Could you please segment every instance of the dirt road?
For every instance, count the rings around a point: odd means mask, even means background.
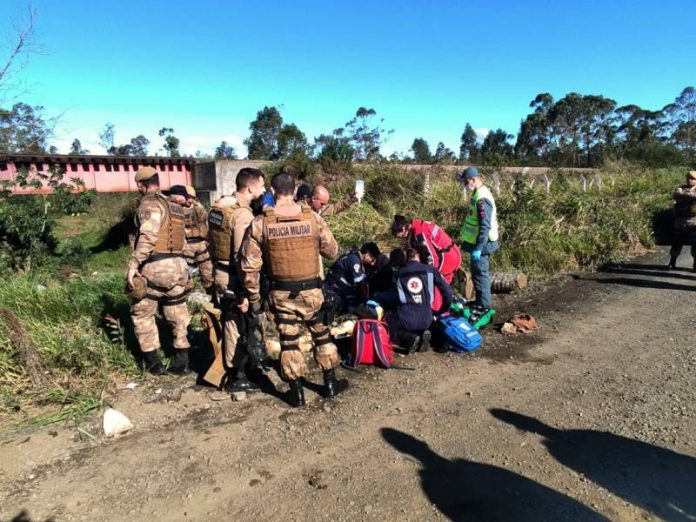
[[[530,336],[507,338],[490,330],[484,348],[472,356],[429,353],[399,360],[414,371],[383,371],[375,369],[349,374],[351,389],[332,404],[309,392],[310,404],[305,410],[291,410],[277,398],[264,394],[244,402],[211,401],[210,391],[186,383],[149,381],[134,391],[122,391],[111,402],[132,419],[137,429],[119,440],[78,440],[73,426],[7,434],[0,440],[0,519],[8,520],[25,509],[33,519],[78,520],[451,520],[696,520],[696,375],[696,275],[686,271],[662,272],[645,260],[639,265],[624,265],[610,272],[569,277],[509,300],[499,317],[516,309],[535,314],[542,328]],[[86,431],[99,433],[97,422]]]

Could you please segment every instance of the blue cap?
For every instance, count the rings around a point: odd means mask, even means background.
[[[469,167],[468,167],[460,174],[459,178],[460,180],[464,180],[477,177],[481,177],[479,172],[475,167],[471,166]]]

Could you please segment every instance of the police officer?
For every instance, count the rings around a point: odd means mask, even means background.
[[[375,300],[387,307],[392,307],[386,318],[390,332],[390,336],[393,341],[410,353],[414,351],[427,351],[430,345],[431,333],[428,329],[431,325],[433,320],[432,304],[435,294],[435,288],[439,290],[442,300],[441,311],[447,310],[452,300],[452,290],[438,270],[434,267],[420,262],[418,252],[414,249],[408,248],[405,253],[407,263],[397,271],[395,279],[396,288],[387,293],[376,295]]]
[[[330,194],[324,185],[318,185],[314,187],[310,200],[310,205],[314,211],[324,218],[334,216],[346,210],[358,200],[355,194],[340,201],[333,203],[329,203],[330,199]]]
[[[463,225],[460,231],[460,237],[463,249],[470,253],[472,277],[476,295],[476,305],[485,309],[491,308],[492,304],[489,267],[489,256],[498,249],[499,230],[495,200],[489,188],[484,185],[481,175],[475,167],[468,167],[459,176],[460,181],[471,194],[469,204]]]
[[[260,274],[262,267],[269,280],[270,290],[268,300],[280,336],[281,350],[281,377],[290,384],[289,403],[295,407],[303,406],[305,402],[302,379],[306,371],[305,359],[299,347],[300,329],[301,323],[307,326],[313,339],[315,360],[323,372],[326,398],[332,398],[347,386],[346,382],[336,380],[335,369],[339,362],[337,349],[330,336],[329,328],[323,324],[319,316],[323,301],[320,255],[329,259],[335,259],[338,254],[338,245],[324,220],[307,206],[293,202],[294,178],[290,173],[280,172],[273,176],[271,183],[277,201],[275,207],[265,207],[262,215],[255,218],[242,246],[240,261],[241,268],[244,273],[244,284],[252,310],[256,313],[261,311]]]
[[[190,319],[186,303],[186,295],[192,286],[183,253],[185,248],[185,220],[183,208],[163,196],[160,190],[158,173],[153,167],[142,167],[136,172],[135,181],[139,191],[143,196],[137,209],[135,219],[137,234],[132,255],[128,263],[127,285],[132,297],[131,315],[135,333],[144,356],[144,368],[157,376],[166,372],[157,352],[160,347],[159,337],[155,317],[158,304],[162,306],[163,315],[173,329],[175,356],[169,371],[176,374],[188,373],[189,351],[190,345],[186,335]]]
[[[690,244],[693,261],[692,270],[696,273],[696,171],[692,170],[687,175],[686,180],[686,184],[678,187],[673,191],[674,207],[675,216],[674,225],[674,242],[670,250],[670,259],[667,269],[672,270],[676,268],[676,263],[684,244]]]
[[[206,240],[208,231],[207,220],[207,213],[204,207],[195,199],[196,193],[192,186],[175,185],[170,188],[170,199],[182,205],[185,215],[186,247],[184,253],[187,262],[191,268],[198,268],[201,284],[208,294],[212,291],[213,279],[213,268]]]
[[[227,391],[257,391],[259,387],[247,379],[246,371],[247,355],[246,350],[237,350],[237,345],[240,338],[240,327],[243,319],[242,314],[248,311],[242,305],[242,279],[238,269],[238,256],[245,233],[253,219],[251,205],[264,194],[264,175],[262,171],[252,168],[242,168],[236,176],[236,192],[230,196],[224,196],[215,202],[208,215],[208,236],[209,250],[214,263],[214,281],[215,291],[223,312],[222,321],[224,361],[228,371],[225,387]]]

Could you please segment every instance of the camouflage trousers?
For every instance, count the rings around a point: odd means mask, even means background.
[[[238,326],[236,322],[232,320],[229,314],[225,314],[224,308],[226,305],[223,298],[229,282],[229,274],[227,265],[215,264],[214,281],[215,289],[220,299],[220,302],[223,307],[223,312],[221,320],[223,336],[222,345],[224,357],[225,367],[229,369],[237,366],[245,352],[244,349],[237,353],[237,347],[240,338],[240,334]]]
[[[324,325],[317,315],[323,303],[323,293],[321,289],[312,289],[291,293],[290,291],[272,290],[269,295],[269,302],[280,338],[281,350],[280,360],[281,368],[281,377],[287,381],[292,381],[303,377],[306,372],[306,363],[305,358],[299,347],[300,331],[301,324],[305,324],[312,335],[314,359],[323,371],[334,369],[340,363],[336,345],[331,340],[329,328]]]
[[[175,349],[186,349],[190,347],[187,334],[190,317],[186,303],[186,296],[191,285],[185,260],[181,258],[168,258],[147,263],[142,267],[141,272],[148,282],[147,296],[132,303],[130,311],[135,333],[142,352],[151,352],[160,348],[160,341],[155,316],[158,306],[162,305],[162,313],[172,329],[174,338],[173,345]]]
[[[199,270],[199,275],[202,286],[206,289],[210,288],[213,284],[213,266],[210,255],[208,251],[207,242],[204,240],[194,241],[188,242],[184,250],[184,255],[189,265],[195,267],[197,266]]]

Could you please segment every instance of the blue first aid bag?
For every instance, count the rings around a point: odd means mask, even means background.
[[[482,337],[478,331],[472,327],[465,317],[458,316],[454,316],[447,314],[441,314],[436,321],[437,328],[443,339],[443,340],[450,350],[460,353],[473,351],[479,348],[483,341]]]

